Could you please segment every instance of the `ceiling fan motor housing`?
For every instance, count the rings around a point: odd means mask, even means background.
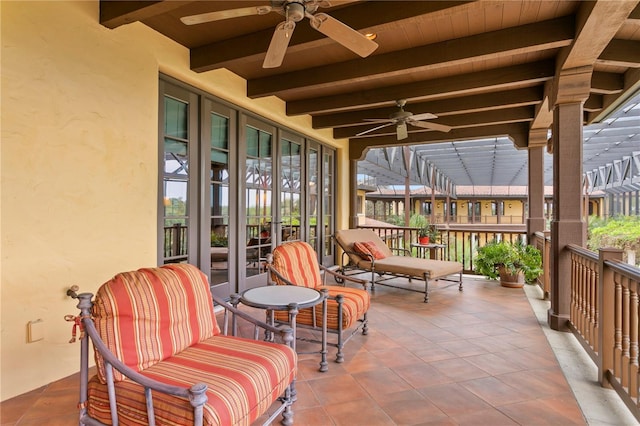
[[[301,21],[305,16],[305,12],[306,8],[304,2],[298,1],[287,1],[284,5],[285,15],[288,21],[292,21],[297,22]]]
[[[390,115],[390,119],[401,121],[405,121],[406,120],[413,115],[412,113],[407,111],[401,110]]]

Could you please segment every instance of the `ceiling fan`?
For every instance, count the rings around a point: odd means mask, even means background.
[[[273,11],[285,16],[285,21],[278,24],[273,35],[262,68],[275,68],[281,65],[296,24],[305,17],[309,18],[311,27],[344,46],[362,57],[366,57],[378,47],[376,43],[354,29],[324,13],[315,13],[319,7],[331,7],[329,0],[272,0],[270,5],[242,8],[212,12],[182,17],[181,21],[186,25],[191,25],[251,15],[263,15]]]
[[[408,135],[407,124],[410,124],[414,126],[437,131],[448,132],[452,129],[450,126],[430,122],[422,121],[423,120],[437,118],[437,116],[431,113],[416,114],[416,115],[404,110],[404,106],[406,105],[406,100],[402,99],[396,101],[396,105],[399,107],[399,111],[391,114],[388,119],[365,119],[365,121],[373,122],[386,123],[381,125],[356,134],[356,136],[361,136],[391,125],[396,125],[397,140],[407,139]]]

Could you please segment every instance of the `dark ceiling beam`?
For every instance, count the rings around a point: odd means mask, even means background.
[[[506,90],[515,86],[531,85],[541,83],[552,78],[554,74],[554,61],[548,60],[477,72],[461,75],[392,86],[369,90],[316,98],[305,99],[287,102],[286,111],[288,115],[311,114],[318,114],[339,111],[347,111],[353,108],[374,107],[389,104],[393,104],[396,99],[410,99],[422,100],[461,96],[470,94]]]
[[[575,24],[573,15],[561,18],[475,35],[378,55],[374,55],[367,58],[349,61],[249,80],[247,84],[247,95],[252,98],[274,95],[278,96],[294,94],[303,90],[333,87],[337,84],[349,84],[350,80],[391,77],[399,73],[427,71],[469,63],[469,61],[480,61],[549,50],[567,46],[573,41]]]
[[[459,115],[453,115],[431,120],[424,120],[424,121],[447,125],[455,129],[522,122],[531,122],[535,108],[530,107],[518,107],[502,110],[485,111]],[[358,132],[365,131],[382,123],[371,123],[367,124],[359,123],[359,126],[336,128],[333,133],[335,139],[353,138]],[[383,135],[396,135],[396,126],[392,125],[383,129],[367,134],[366,137],[373,138]],[[409,133],[429,132],[431,131],[413,126],[408,125]]]
[[[357,138],[349,140],[349,158],[353,160],[359,160],[363,159],[365,151],[370,148],[390,146],[415,145],[452,141],[457,141],[506,136],[510,138],[517,147],[526,147],[529,127],[528,124],[516,123],[500,125],[458,129],[453,129],[450,133],[432,132],[413,133],[399,143],[394,135],[374,138]]]
[[[442,13],[454,7],[462,7],[470,1],[441,1],[433,2],[411,1],[395,1],[392,9],[387,2],[373,2],[362,2],[332,11],[330,15],[357,30],[370,29],[374,30],[373,27],[387,24],[398,20],[407,19],[417,16]],[[268,48],[274,29],[270,28],[244,36],[228,39],[191,49],[190,60],[192,71],[203,72],[228,66],[233,61],[256,55],[264,55]],[[289,48],[316,41],[326,38],[323,34],[311,28],[306,19],[305,22],[297,25],[292,39]]]
[[[589,112],[597,112],[602,110],[603,106],[603,96],[600,94],[591,93],[589,97],[583,105],[583,110]]]
[[[592,75],[591,84],[591,92],[599,94],[614,94],[622,92],[624,88],[624,74],[593,71]]]
[[[123,25],[142,20],[167,12],[192,2],[193,1],[110,1],[100,0],[100,23],[107,28],[113,29]]]
[[[613,39],[603,51],[597,59],[597,63],[601,64],[636,68],[640,67],[640,41],[624,40],[617,40]]]
[[[415,114],[430,112],[440,117],[457,114],[465,114],[482,111],[539,104],[543,92],[539,86],[525,88],[453,98],[407,104],[404,109]],[[343,127],[361,124],[364,119],[381,118],[386,118],[391,114],[398,111],[397,107],[380,108],[332,114],[316,115],[312,117],[312,127],[316,129]]]
[[[634,10],[629,14],[628,19],[631,20],[640,20],[640,4],[638,4]]]

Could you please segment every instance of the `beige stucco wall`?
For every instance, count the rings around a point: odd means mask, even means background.
[[[198,74],[189,71],[187,50],[138,23],[111,30],[98,24],[98,1],[0,2],[2,53],[1,182],[0,195],[1,217],[0,240],[1,270],[0,401],[79,371],[79,344],[68,344],[72,325],[64,321],[64,314],[75,314],[75,302],[64,295],[69,286],[77,283],[82,291],[93,291],[117,272],[156,264],[156,226],[158,139],[158,73],[163,72],[316,139],[339,148],[337,159],[346,158],[344,141],[332,141],[328,132],[311,131],[310,117],[285,117],[283,103],[274,98],[251,100],[245,96],[245,81],[224,70]],[[338,175],[338,212],[348,211],[348,173]],[[43,341],[27,343],[27,322],[42,319]],[[338,215],[338,226],[347,226],[347,214]]]

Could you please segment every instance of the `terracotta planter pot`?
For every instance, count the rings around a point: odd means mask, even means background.
[[[512,288],[520,288],[524,286],[524,274],[520,271],[516,274],[511,274],[506,271],[504,267],[499,267],[500,282],[501,286]]]
[[[424,245],[430,244],[429,243],[430,239],[427,235],[426,237],[419,237],[419,244]]]

